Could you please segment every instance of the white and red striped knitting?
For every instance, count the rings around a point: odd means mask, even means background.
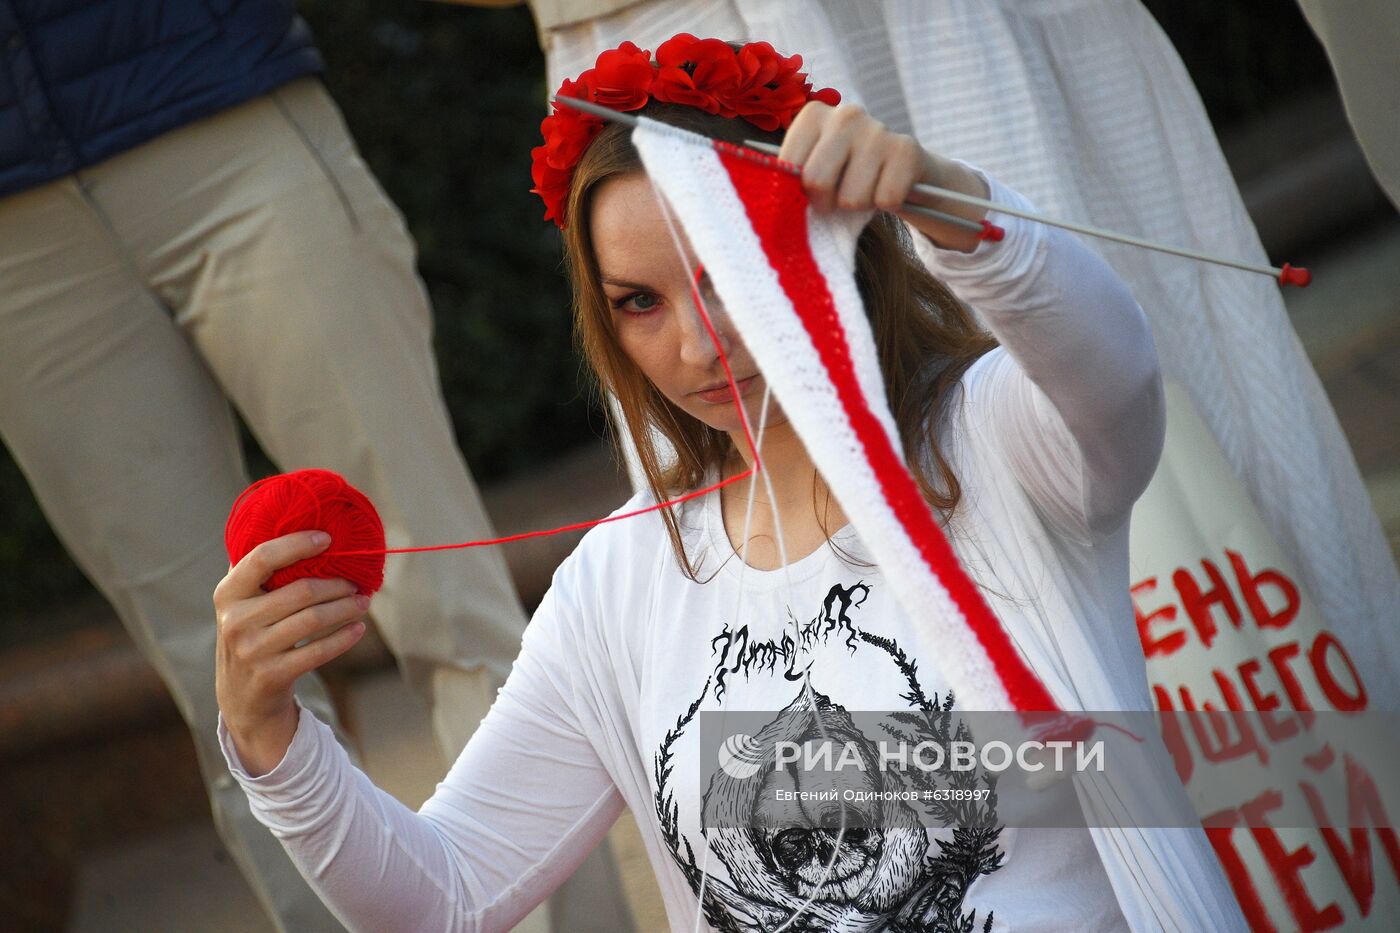
[[[709,140],[644,119],[632,137],[648,173],[678,215],[731,318],[816,465],[905,608],[913,618],[927,620],[932,635],[949,648],[940,664],[966,708],[984,710],[1052,711],[1058,708],[960,565],[906,465],[884,390],[873,339],[854,277],[854,241],[869,214],[817,214],[810,210],[799,178],[716,148]]]

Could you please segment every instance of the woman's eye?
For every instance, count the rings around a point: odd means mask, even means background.
[[[632,314],[644,314],[654,309],[658,304],[656,296],[645,293],[634,293],[614,302],[614,308]]]

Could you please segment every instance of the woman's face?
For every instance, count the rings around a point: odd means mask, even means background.
[[[656,388],[677,407],[715,429],[731,433],[742,430],[717,347],[707,331],[693,300],[687,267],[696,268],[697,260],[681,233],[686,255],[684,263],[678,253],[653,189],[643,173],[633,172],[604,181],[594,194],[589,222],[591,237],[618,344]],[[764,384],[758,369],[732,327],[707,279],[702,277],[701,293],[750,419],[757,418],[756,402],[762,399]]]

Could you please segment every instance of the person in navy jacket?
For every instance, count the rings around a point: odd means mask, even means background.
[[[132,638],[164,679],[191,729],[220,835],[278,929],[303,933],[342,928],[294,869],[277,841],[253,819],[216,742],[215,628],[209,594],[228,566],[218,543],[229,506],[248,482],[233,410],[283,470],[315,465],[342,473],[377,502],[393,546],[488,537],[489,524],[451,431],[432,356],[430,311],[404,221],[365,166],[317,75],[325,67],[309,29],[288,0],[0,0],[0,433],[65,546],[115,608]],[[496,551],[475,548],[450,561],[392,561],[374,618],[409,682],[429,705],[439,746],[450,761],[464,745],[515,658],[525,620],[502,559]],[[612,860],[600,854],[555,896],[554,929],[624,931],[631,927]],[[297,693],[324,721],[337,722],[322,682],[308,676]]]

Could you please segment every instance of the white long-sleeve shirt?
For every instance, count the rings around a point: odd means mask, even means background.
[[[861,545],[848,526],[832,538],[853,561],[824,546],[776,571],[754,571],[734,554],[714,495],[690,504],[681,517],[687,549],[700,560],[700,584],[680,572],[659,517],[650,515],[596,527],[561,567],[525,634],[520,656],[489,715],[430,799],[415,814],[351,766],[327,727],[304,709],[293,742],[278,767],[255,779],[244,771],[221,719],[219,736],[232,772],[248,793],[254,812],[284,842],[293,860],[346,924],[356,930],[507,930],[568,875],[628,805],[636,815],[674,930],[693,929],[701,873],[711,920],[722,915],[739,930],[774,929],[798,901],[789,875],[803,868],[761,841],[716,841],[709,853],[701,829],[697,713],[717,709],[781,710],[797,700],[801,685],[792,673],[809,665],[812,689],[847,710],[902,709],[911,687],[942,697],[938,648],[884,589],[878,569],[860,565]],[[1156,463],[1163,431],[1160,381],[1149,331],[1137,304],[1102,262],[1067,234],[999,215],[1008,237],[965,254],[933,250],[930,262],[959,297],[974,307],[1003,344],[968,369],[938,428],[938,438],[963,486],[963,501],[949,529],[951,543],[1010,634],[1059,646],[1055,659],[1035,667],[1055,695],[1076,697],[1081,709],[1151,708],[1127,588],[1127,517]],[[939,916],[948,921],[975,911],[976,929],[1050,929],[1121,930],[1127,925],[1088,831],[1003,829],[986,854],[1001,855],[1001,866],[980,873]],[[937,853],[947,831],[931,830],[926,851],[850,850],[843,865],[861,885],[833,887],[816,905],[821,929],[877,929],[928,880],[908,863]],[[1182,829],[1190,857],[1180,867],[1224,889],[1201,831]],[[993,182],[995,199],[1016,198]]]

